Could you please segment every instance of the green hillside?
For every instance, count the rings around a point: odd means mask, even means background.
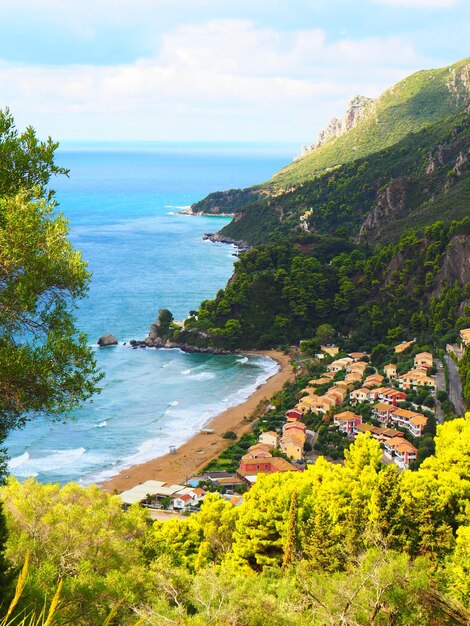
[[[468,155],[470,150],[470,120],[468,114],[461,112],[444,121],[407,136],[399,142],[374,154],[344,165],[301,184],[293,191],[269,198],[258,199],[237,207],[237,218],[222,230],[224,235],[256,245],[269,241],[284,241],[286,237],[306,241],[315,233],[326,233],[383,242],[393,241],[411,227],[428,225],[439,219],[447,221],[461,219],[470,213],[470,187]]]
[[[470,58],[446,68],[419,72],[405,79],[387,91],[369,107],[355,127],[285,167],[268,182],[248,189],[214,193],[192,206],[193,212],[214,213],[235,213],[236,219],[222,230],[223,235],[255,245],[271,241],[281,241],[287,238],[308,237],[308,233],[346,234],[370,241],[393,241],[411,226],[425,226],[437,220],[461,219],[467,215],[470,204],[468,159],[470,144],[468,108],[470,104]]]
[[[411,133],[440,121],[455,113],[463,111],[470,103],[470,57],[452,65],[438,70],[420,71],[404,79],[383,93],[371,106],[355,127],[343,135],[326,143],[305,157],[289,165],[275,176],[275,184],[296,184],[312,177],[321,172],[372,154],[396,143]]]

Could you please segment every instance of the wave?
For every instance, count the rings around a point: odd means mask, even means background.
[[[212,380],[216,378],[216,374],[209,372],[201,372],[201,373],[190,375],[188,378],[191,380],[203,381]]]
[[[187,206],[181,205],[165,205],[164,208],[172,209],[176,209],[185,210],[189,209],[191,205],[185,205]]]
[[[249,360],[247,356],[244,356],[236,359],[237,363],[244,364],[248,362]]]
[[[178,400],[174,400],[176,401],[169,402],[169,406],[175,406],[179,405],[179,401]]]
[[[8,467],[9,471],[10,471],[19,467],[29,460],[30,456],[28,452],[26,452],[21,455],[20,455],[9,460],[8,465]]]
[[[85,454],[86,450],[83,446],[79,448],[63,450],[52,450],[49,455],[42,457],[31,457],[27,452],[20,457],[16,457],[17,463],[22,456],[25,460],[15,467],[15,475],[21,478],[31,477],[42,473],[62,471],[63,472],[66,467],[74,464]]]
[[[188,369],[181,371],[181,374],[186,376],[190,374],[191,374],[192,369],[191,371],[191,369]]]
[[[98,428],[102,428],[107,426],[108,425],[107,421],[103,421],[99,423],[96,427]]]

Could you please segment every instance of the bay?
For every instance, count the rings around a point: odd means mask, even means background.
[[[62,145],[58,153],[58,162],[71,170],[70,177],[53,180],[61,210],[70,221],[70,239],[88,261],[93,275],[88,298],[81,302],[77,312],[78,326],[87,333],[91,344],[96,344],[98,337],[109,332],[116,335],[120,343],[118,347],[96,350],[99,367],[105,372],[102,393],[59,423],[53,424],[38,416],[22,430],[12,433],[6,442],[10,458],[10,471],[20,478],[35,476],[40,480],[64,483],[71,480],[86,482],[104,479],[129,466],[166,453],[169,446],[182,444],[209,419],[226,408],[243,400],[275,370],[276,364],[263,357],[191,355],[175,350],[133,350],[126,344],[131,339],[145,337],[160,308],[168,308],[181,320],[204,299],[213,297],[225,285],[233,270],[234,250],[231,246],[202,241],[203,232],[219,230],[230,219],[221,217],[193,217],[180,214],[183,209],[212,191],[247,186],[268,178],[295,154],[296,146],[289,144],[183,143],[76,143]]]

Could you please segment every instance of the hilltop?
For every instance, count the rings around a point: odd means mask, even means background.
[[[191,207],[193,213],[233,213],[236,219],[221,231],[224,236],[256,245],[270,241],[279,241],[310,233],[348,234],[351,238],[371,241],[393,241],[411,226],[424,226],[438,219],[448,221],[465,217],[468,213],[469,198],[468,159],[470,152],[469,118],[470,94],[470,57],[446,68],[419,72],[403,80],[386,91],[376,101],[354,100],[349,104],[344,120],[333,120],[308,153],[285,167],[268,182],[247,189],[213,193]]]

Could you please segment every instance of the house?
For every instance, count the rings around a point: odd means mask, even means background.
[[[466,346],[470,344],[470,328],[468,328],[460,330],[460,336],[462,343]]]
[[[237,476],[235,474],[223,471],[217,472],[206,472],[204,475],[205,479],[209,481],[217,488],[222,487],[230,491],[239,486],[244,484],[244,481]]]
[[[262,443],[258,443],[249,447],[248,450],[249,454],[254,458],[266,458],[272,456],[270,452],[271,449],[269,445]]]
[[[320,378],[311,380],[309,382],[309,386],[317,386],[330,383],[332,377],[328,376],[323,376],[323,374]]]
[[[311,410],[316,413],[326,413],[331,410],[332,407],[337,405],[337,398],[332,396],[328,396],[324,396],[318,397],[317,396]]]
[[[331,372],[336,373],[346,368],[349,364],[353,362],[353,360],[349,357],[345,357],[340,359],[339,359],[332,362],[328,365],[327,366],[328,371]]]
[[[254,482],[253,477],[260,473],[269,473],[291,471],[300,471],[300,469],[281,457],[274,457],[270,456],[262,459],[253,458],[248,451],[248,453],[242,457],[237,473],[238,476],[250,484]]]
[[[394,407],[387,403],[382,403],[380,402],[372,406],[372,413],[373,417],[386,426],[389,423],[391,414],[396,410]]]
[[[379,374],[373,374],[368,376],[367,376],[364,382],[363,386],[366,387],[373,387],[381,385],[385,377]]]
[[[305,439],[305,436],[306,428],[307,428],[305,424],[301,422],[291,422],[293,423],[288,423],[284,424],[283,429],[283,434],[287,432],[293,432],[302,433]]]
[[[344,379],[346,383],[351,383],[353,384],[357,382],[361,382],[363,377],[361,373],[357,372],[351,372],[346,374],[345,379]]]
[[[301,460],[303,456],[303,447],[304,441],[299,437],[297,433],[291,433],[287,432],[280,440],[280,450],[290,458],[293,460]]]
[[[427,352],[422,352],[415,355],[414,360],[414,368],[425,368],[426,370],[433,367],[433,357],[431,353]]]
[[[279,442],[279,436],[277,432],[272,431],[268,431],[260,434],[259,439],[259,443],[268,445],[272,449],[277,449]]]
[[[370,390],[366,388],[362,388],[355,390],[351,391],[350,396],[351,403],[355,404],[357,403],[364,402],[368,402],[369,400],[369,394]]]
[[[378,396],[378,400],[395,407],[401,402],[406,401],[406,394],[402,391],[395,389],[387,387],[388,388],[382,388]]]
[[[365,433],[369,432],[372,438],[373,438],[384,444],[388,441],[395,438],[400,438],[404,435],[397,430],[384,427],[379,427],[368,424],[362,423],[354,427],[354,437],[361,433]]]
[[[390,421],[398,426],[408,430],[413,436],[418,437],[422,436],[422,432],[427,423],[427,418],[419,413],[400,408],[397,408],[390,416]]]
[[[390,379],[398,377],[397,376],[397,366],[394,364],[390,363],[390,364],[385,365],[383,369],[384,369],[385,376]]]
[[[435,389],[436,385],[435,380],[427,375],[427,370],[424,368],[417,368],[410,371],[406,373],[401,375],[399,379],[399,384],[400,388],[407,389],[413,387],[424,386],[430,388]]]
[[[412,346],[415,341],[413,340],[409,340],[411,341],[405,341],[395,346],[394,349],[395,353],[399,354],[402,353]]]
[[[174,498],[172,504],[174,509],[185,509],[186,507],[193,506],[198,502],[194,500],[190,494],[183,494]]]
[[[334,416],[334,424],[339,426],[339,431],[351,437],[354,435],[354,427],[362,423],[362,416],[354,414],[352,411],[345,411],[340,413],[339,413]]]
[[[333,385],[335,386],[330,387],[324,397],[330,397],[335,399],[337,405],[342,404],[346,398],[348,392],[345,387],[339,386]]]
[[[287,421],[293,421],[300,420],[303,416],[303,415],[302,411],[296,409],[292,409],[288,411],[287,411],[286,415]]]
[[[370,356],[367,353],[363,352],[353,352],[348,354],[348,356],[352,358],[355,361],[360,361],[360,359]]]
[[[357,372],[363,375],[365,370],[367,367],[367,363],[363,362],[353,362],[353,363],[348,366],[347,365],[346,371],[349,372]]]
[[[320,347],[321,351],[328,355],[332,357],[336,356],[340,351],[340,348],[334,345],[321,345]]]
[[[387,440],[384,444],[384,455],[395,462],[401,469],[408,469],[410,462],[417,460],[418,450],[413,445],[403,438],[398,437]]]

